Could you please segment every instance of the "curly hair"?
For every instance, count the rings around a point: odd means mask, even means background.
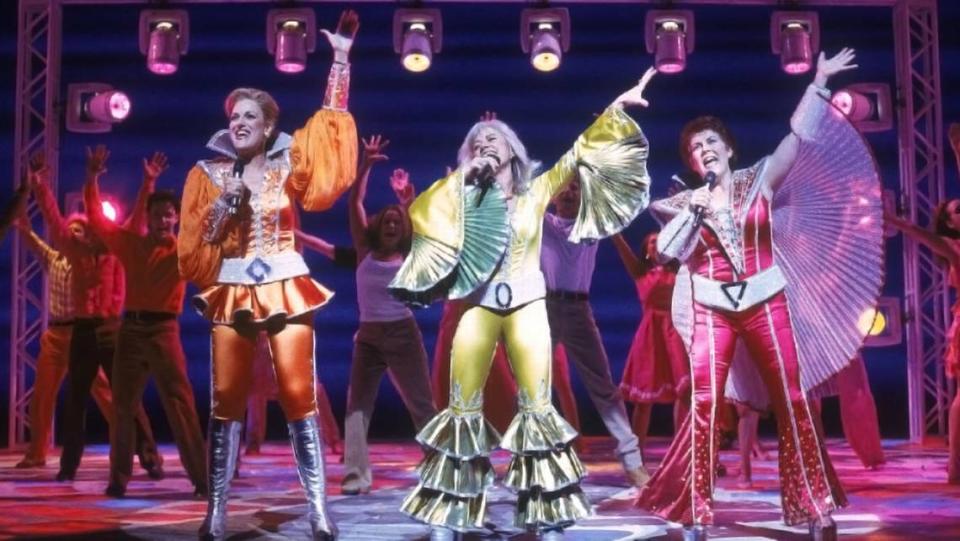
[[[738,150],[736,140],[733,135],[727,127],[719,118],[712,116],[700,116],[692,120],[685,124],[680,133],[678,150],[682,163],[691,171],[695,170],[691,161],[690,142],[694,135],[707,130],[711,130],[718,134],[727,146],[731,149],[732,153],[730,164],[731,168],[735,166],[738,154]]]

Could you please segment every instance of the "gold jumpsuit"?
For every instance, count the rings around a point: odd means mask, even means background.
[[[482,529],[485,520],[486,490],[495,480],[488,455],[497,444],[514,454],[504,482],[519,493],[515,525],[532,530],[565,527],[589,513],[589,505],[579,485],[585,470],[569,443],[578,435],[551,405],[551,342],[544,300],[546,287],[539,267],[543,217],[551,198],[579,173],[583,206],[569,238],[573,242],[604,237],[620,231],[647,206],[649,181],[646,171],[647,143],[636,123],[618,107],[610,107],[590,126],[553,168],[531,180],[527,188],[510,204],[495,183],[481,198],[479,187],[465,184],[462,171],[456,171],[424,192],[409,209],[415,232],[412,251],[390,287],[396,296],[421,305],[441,297],[465,299],[468,305],[453,339],[449,407],[441,412],[419,433],[417,440],[427,448],[427,455],[419,467],[420,482],[402,504],[402,510],[420,521],[460,531]],[[518,387],[518,412],[502,437],[482,416],[482,394],[497,342],[502,335]]]

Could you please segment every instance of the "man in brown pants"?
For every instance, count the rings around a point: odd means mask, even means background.
[[[124,266],[127,284],[123,318],[113,364],[112,387],[116,412],[115,428],[111,437],[110,480],[105,494],[114,497],[122,497],[131,476],[136,405],[141,399],[149,374],[155,377],[162,403],[175,438],[182,463],[198,494],[207,493],[204,441],[196,412],[193,392],[186,375],[186,363],[180,339],[178,317],[182,309],[186,283],[179,276],[175,228],[179,218],[178,199],[170,192],[152,193],[147,204],[147,232],[124,230],[106,219],[102,212],[98,180],[105,171],[109,152],[101,145],[93,151],[88,150],[87,171],[84,199],[91,227]],[[145,182],[154,182],[167,165],[166,157],[158,152],[150,161],[145,161]]]

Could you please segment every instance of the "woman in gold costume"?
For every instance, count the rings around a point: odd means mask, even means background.
[[[458,153],[459,168],[421,194],[409,209],[414,228],[412,249],[390,287],[396,296],[414,304],[425,304],[440,298],[465,299],[467,306],[453,339],[449,405],[423,428],[416,439],[427,449],[419,468],[420,482],[402,504],[402,511],[433,526],[432,539],[453,539],[457,533],[484,529],[487,490],[495,479],[488,455],[498,444],[513,455],[504,483],[519,493],[515,525],[549,539],[562,538],[564,528],[589,513],[589,505],[579,485],[585,471],[570,443],[577,434],[551,404],[551,341],[544,301],[546,285],[539,265],[543,217],[551,198],[579,174],[583,204],[570,234],[571,242],[604,237],[620,231],[642,211],[648,203],[647,142],[638,125],[622,110],[627,105],[647,105],[641,94],[655,71],[650,69],[636,85],[616,99],[577,140],[554,166],[541,175],[513,130],[500,120],[481,120],[470,129]],[[518,412],[502,437],[482,416],[482,392],[497,342],[502,336],[518,388]]]

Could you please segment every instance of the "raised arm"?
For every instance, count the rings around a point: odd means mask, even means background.
[[[106,164],[110,153],[104,145],[99,145],[92,150],[87,147],[86,177],[83,194],[85,207],[90,228],[95,235],[100,238],[111,251],[118,252],[121,244],[124,242],[126,234],[140,236],[130,231],[125,230],[107,218],[103,212],[99,187],[99,178],[107,171]]]
[[[73,241],[69,232],[67,223],[59,209],[56,199],[49,185],[49,170],[42,152],[38,152],[31,157],[29,168],[28,178],[39,208],[49,231],[52,242],[60,249],[64,249]]]
[[[647,264],[639,259],[633,252],[625,238],[621,234],[617,234],[611,237],[614,245],[628,273],[632,279],[636,279],[646,274],[649,269]]]
[[[781,142],[766,162],[761,180],[771,193],[776,191],[782,183],[797,157],[801,141],[815,135],[808,132],[810,128],[804,124],[816,116],[815,110],[820,104],[811,100],[829,99],[830,94],[826,86],[829,78],[837,73],[857,68],[857,65],[852,63],[856,54],[852,48],[844,48],[836,55],[828,59],[822,51],[818,58],[816,75],[812,83],[805,92],[791,120],[791,132]]]
[[[288,182],[289,193],[308,211],[322,211],[328,209],[354,183],[357,163],[357,134],[354,119],[347,110],[350,74],[348,60],[348,54],[359,26],[359,20],[355,12],[346,9],[342,15],[335,33],[323,31],[334,50],[334,61],[329,76],[322,109],[316,112],[303,127],[294,133],[290,154],[293,169]]]
[[[349,219],[351,235],[353,243],[358,252],[358,259],[362,259],[369,250],[366,238],[368,223],[364,202],[367,190],[370,171],[374,164],[385,161],[389,158],[382,151],[389,145],[389,141],[384,139],[379,135],[374,135],[367,139],[360,139],[363,147],[360,163],[357,172],[357,180],[350,191],[349,202]]]
[[[164,152],[155,152],[150,159],[143,158],[143,180],[140,187],[135,204],[129,216],[122,226],[126,230],[141,235],[147,234],[147,203],[150,196],[154,193],[157,179],[168,167],[168,160]]]
[[[60,254],[45,242],[33,231],[32,226],[25,213],[21,212],[15,219],[13,224],[20,233],[23,240],[26,246],[38,259],[47,271],[51,265],[57,258]]]
[[[949,242],[943,237],[931,231],[921,227],[892,213],[884,212],[884,218],[889,224],[901,231],[907,236],[924,245],[937,255],[946,259],[952,263],[960,261],[960,254],[956,253]]]

